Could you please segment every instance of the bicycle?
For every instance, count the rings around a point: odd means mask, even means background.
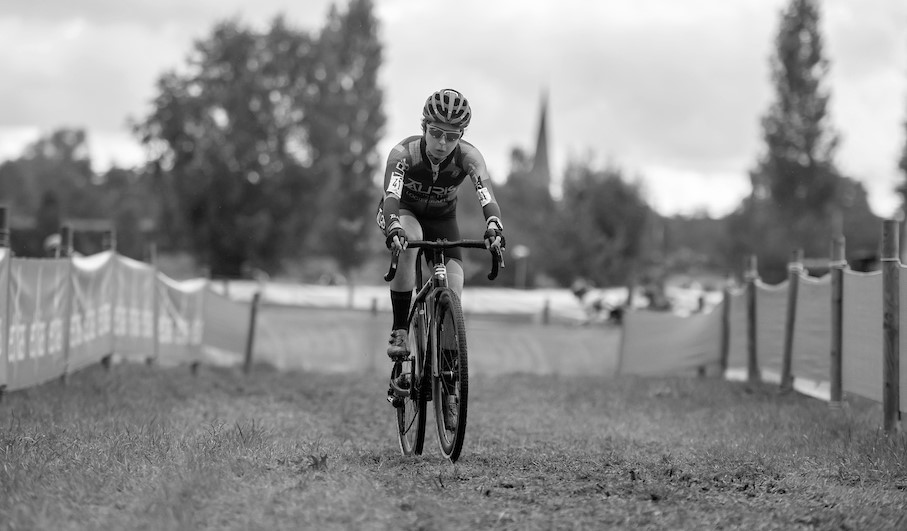
[[[461,453],[466,427],[468,395],[468,360],[465,325],[459,298],[448,285],[444,251],[453,247],[486,249],[484,240],[465,240],[449,241],[440,239],[434,242],[418,240],[408,242],[408,248],[418,248],[416,260],[416,286],[421,286],[412,303],[408,316],[408,337],[409,357],[395,361],[391,373],[388,400],[396,407],[399,446],[403,455],[420,455],[423,449],[428,402],[433,400],[440,449],[445,458],[455,463]],[[492,251],[492,262],[489,280],[494,280],[503,264],[503,256]],[[433,270],[430,277],[423,283],[421,259],[429,251],[428,266]],[[396,274],[399,254],[394,254],[385,280],[390,281]]]

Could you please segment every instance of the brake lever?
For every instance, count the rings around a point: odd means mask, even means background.
[[[392,253],[392,257],[388,272],[384,276],[385,281],[389,282],[395,277],[398,267],[400,252],[396,251]]]

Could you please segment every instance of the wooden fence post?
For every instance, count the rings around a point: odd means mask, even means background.
[[[8,211],[6,206],[0,206],[0,248],[10,249],[10,234],[8,222]],[[6,309],[7,319],[0,326],[3,326],[2,337],[4,341],[2,347],[4,352],[8,354],[9,340],[8,342],[9,332],[9,288],[8,284],[9,280],[9,274],[4,278],[0,277],[0,280],[7,282],[7,295],[6,300],[0,302],[0,304],[6,305]],[[6,390],[6,384],[0,384],[0,402]],[[12,252],[8,250],[7,255],[7,260],[10,261]],[[11,264],[7,264],[8,269]]]
[[[102,236],[102,247],[104,251],[109,250],[116,251],[117,244],[116,235],[116,231],[114,227],[112,229],[105,231]]]
[[[160,308],[160,297],[157,277],[158,273],[157,247],[155,242],[150,242],[147,248],[148,260],[153,269],[152,294],[152,353],[150,357],[146,358],[146,364],[151,365],[158,362],[160,351]]]
[[[883,282],[883,415],[884,431],[889,432],[896,430],[900,416],[899,405],[899,280],[898,221],[889,219],[883,221],[881,262]]]
[[[248,374],[251,370],[252,360],[253,356],[254,340],[258,308],[261,296],[261,291],[257,290],[253,295],[251,302],[249,327],[247,337],[247,341],[245,351],[244,367],[243,368],[245,374]]]
[[[841,406],[843,393],[842,388],[843,308],[843,278],[847,263],[845,257],[845,238],[837,235],[832,241],[831,261],[829,265],[831,279],[831,328],[830,398],[829,407],[836,408]]]
[[[788,293],[785,326],[784,346],[782,362],[782,370],[780,386],[782,390],[788,391],[793,389],[792,363],[793,347],[793,340],[796,323],[797,303],[800,276],[803,270],[803,249],[797,249],[792,254],[791,262],[788,266]]]
[[[58,258],[70,256],[72,253],[72,240],[73,242],[72,230],[70,226],[65,224],[60,227],[59,233],[60,235],[60,242],[54,253],[54,258]]]
[[[757,257],[753,254],[749,259],[747,270],[745,274],[747,290],[747,379],[750,383],[761,381],[761,377],[758,366],[757,353],[757,299],[756,295],[758,275],[757,262]]]
[[[70,348],[74,291],[73,286],[74,278],[72,256],[74,254],[73,239],[73,231],[70,225],[65,224],[60,227],[61,242],[55,253],[55,258],[68,258],[69,262],[67,277],[65,284],[64,306],[63,339],[63,349],[64,369],[61,378],[61,382],[67,384],[69,373],[69,368]]]
[[[729,283],[727,281],[722,291],[722,306],[721,325],[720,348],[720,373],[723,378],[727,370],[728,365],[730,338],[730,315],[731,295]]]
[[[111,229],[104,232],[102,236],[102,249],[105,251],[116,251],[116,236],[115,229]],[[108,371],[111,369],[113,352],[110,352],[101,358],[101,365]],[[111,308],[115,305],[116,298],[115,296]],[[116,281],[112,284],[116,287]],[[113,310],[110,315],[113,316]]]
[[[65,224],[60,228],[61,242],[59,252],[61,253],[56,257],[71,257],[74,253],[74,231],[70,224]]]
[[[9,225],[8,222],[8,211],[6,206],[0,206],[0,247],[5,248],[10,248],[11,246]]]

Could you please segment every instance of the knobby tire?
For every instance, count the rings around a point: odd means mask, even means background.
[[[438,293],[435,306],[435,317],[432,324],[431,348],[437,349],[438,377],[433,379],[433,398],[440,448],[443,455],[453,463],[459,458],[464,441],[467,417],[468,391],[468,362],[465,325],[460,303],[456,293],[446,287]],[[457,414],[449,425],[444,410],[450,402],[450,397],[454,397],[454,409]]]

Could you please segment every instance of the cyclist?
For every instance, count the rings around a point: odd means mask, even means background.
[[[433,92],[424,103],[421,122],[422,134],[405,138],[391,150],[387,162],[384,180],[384,196],[379,206],[377,223],[384,232],[387,247],[393,252],[401,254],[396,276],[390,283],[390,295],[393,317],[392,327],[387,354],[393,361],[408,356],[407,337],[407,319],[415,282],[414,277],[416,250],[407,250],[407,238],[433,240],[438,239],[459,240],[460,236],[456,215],[457,191],[467,176],[473,184],[486,220],[485,245],[499,253],[505,246],[500,208],[494,196],[485,161],[478,149],[463,139],[464,132],[472,117],[470,106],[464,95],[452,88]],[[446,251],[449,287],[459,296],[462,291],[464,280],[461,248]]]

